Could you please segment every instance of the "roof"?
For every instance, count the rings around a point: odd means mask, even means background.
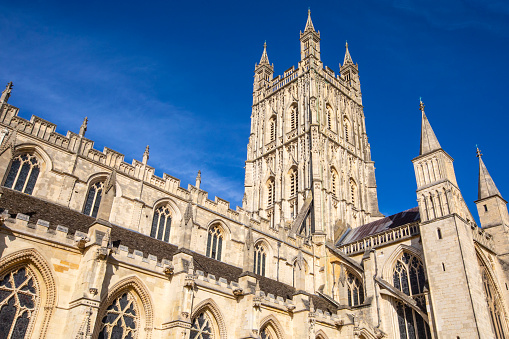
[[[409,209],[398,213],[372,222],[361,226],[357,228],[353,229],[349,232],[345,236],[338,245],[343,245],[348,244],[375,234],[381,233],[387,230],[391,229],[410,223],[420,220],[419,210],[417,206],[413,208]]]
[[[234,281],[238,282],[239,278],[243,273],[241,268],[219,261],[212,259],[198,253],[185,249],[180,249],[176,246],[120,226],[111,224],[111,240],[114,247],[118,247],[120,244],[128,247],[130,252],[136,250],[143,251],[145,258],[150,254],[157,256],[159,260],[164,259],[171,260],[176,253],[183,251],[193,256],[195,269],[203,271],[205,275],[211,274],[215,276],[224,278],[229,282]],[[59,225],[67,227],[70,235],[78,231],[88,233],[88,228],[94,223],[96,219],[66,207],[35,197],[5,188],[1,188],[2,195],[0,199],[0,213],[7,209],[11,217],[15,217],[18,212],[29,216],[29,223],[34,224],[40,219],[50,222],[50,228],[55,229]],[[292,298],[296,291],[294,287],[269,278],[249,273],[258,279],[261,291],[288,299]],[[315,307],[335,312],[338,308],[320,296],[312,295]]]

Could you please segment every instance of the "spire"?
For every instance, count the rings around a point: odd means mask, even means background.
[[[478,147],[477,149],[477,156],[479,159],[479,170],[478,193],[478,198],[479,200],[497,195],[502,197],[494,182],[487,169],[482,159],[482,155]]]
[[[309,7],[308,9],[308,16],[306,24],[304,31],[304,32],[311,31],[315,31],[311,18],[311,12]]]
[[[420,155],[426,154],[436,150],[441,149],[441,147],[431,126],[425,114],[424,108],[425,106],[420,99],[420,109],[422,113],[421,135],[420,150]]]
[[[348,47],[348,43],[346,42],[345,46],[346,50],[344,59],[343,66],[347,65],[348,64],[354,64],[349,51]]]
[[[269,61],[266,49],[267,45],[265,40],[264,44],[264,48],[261,59],[260,60],[259,64],[269,64]]]

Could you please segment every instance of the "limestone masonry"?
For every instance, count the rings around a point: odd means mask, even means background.
[[[196,339],[375,338],[424,339],[509,338],[508,318],[509,296],[509,216],[505,201],[479,155],[479,196],[476,202],[481,225],[476,225],[456,182],[453,160],[441,147],[421,104],[422,122],[419,154],[412,160],[416,177],[418,206],[385,218],[379,211],[375,175],[365,124],[358,67],[347,49],[338,75],[320,60],[320,33],[315,29],[309,12],[305,28],[300,34],[301,58],[298,64],[275,78],[265,45],[260,61],[255,67],[250,135],[248,140],[243,205],[232,210],[229,203],[200,189],[201,177],[199,172],[195,184],[182,189],[179,180],[168,174],[158,177],[150,165],[148,145],[140,161],[125,162],[123,155],[111,149],[95,150],[93,141],[86,138],[87,118],[77,134],[69,131],[65,136],[55,132],[56,125],[33,115],[29,122],[18,116],[19,109],[7,103],[14,85],[8,84],[0,100],[0,338],[87,338],[130,339],[189,338]]]

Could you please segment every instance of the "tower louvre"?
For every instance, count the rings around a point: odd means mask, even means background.
[[[260,63],[255,66],[255,78],[251,119],[251,132],[248,145],[246,167],[244,208],[270,220],[272,228],[285,227],[292,233],[305,235],[324,234],[329,241],[335,241],[347,227],[353,228],[381,217],[378,206],[374,168],[367,136],[358,75],[358,66],[353,64],[348,47],[344,59],[348,61],[341,68],[341,74],[336,75],[328,66],[324,68],[320,58],[320,33],[316,31],[309,12],[304,31],[300,33],[301,58],[297,69],[292,66],[280,76],[273,78],[273,66],[269,64],[265,45]]]

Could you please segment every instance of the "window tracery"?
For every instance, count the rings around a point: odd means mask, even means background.
[[[277,335],[276,335],[275,331],[270,324],[266,326],[260,331],[260,335],[261,339],[278,339]]]
[[[261,243],[259,243],[255,245],[254,250],[254,273],[259,274],[257,275],[265,276],[266,256],[266,251],[264,247]]]
[[[212,323],[210,318],[204,311],[197,316],[193,320],[192,324],[191,329],[190,339],[214,339]]]
[[[171,222],[172,218],[171,211],[169,205],[163,205],[156,209],[154,213],[152,224],[151,232],[150,236],[154,238],[167,242],[169,241],[169,237],[171,226]]]
[[[424,295],[425,277],[423,262],[417,257],[407,252],[403,252],[396,262],[393,274],[393,283],[396,288],[416,300],[417,306],[426,312],[426,304]],[[395,307],[398,319],[399,330],[401,339],[408,339],[412,338],[425,339],[431,338],[429,327],[420,314],[410,307],[399,301],[395,301]]]
[[[207,243],[207,249],[206,256],[210,258],[215,259],[221,261],[223,235],[220,228],[216,225],[209,227]]]
[[[364,291],[362,283],[356,276],[351,273],[348,273],[347,280],[348,292],[347,290],[348,296],[348,305],[351,306],[356,306],[362,304],[364,301]]]
[[[20,339],[25,338],[28,330],[34,319],[39,299],[37,288],[33,274],[27,267],[22,267],[9,272],[0,278],[0,333],[2,338]]]
[[[290,196],[293,197],[297,195],[298,189],[298,173],[296,168],[293,168],[290,173]]]
[[[298,115],[297,106],[293,105],[291,108],[290,117],[290,130],[293,130],[297,128],[298,126]]]
[[[125,292],[113,301],[111,305],[107,308],[104,316],[101,322],[101,330],[97,339],[135,339],[137,336],[137,326],[139,323],[139,318],[136,306],[136,302],[134,297],[131,293]]]
[[[23,153],[15,157],[12,161],[10,169],[4,184],[5,187],[28,194],[32,194],[34,188],[40,171],[40,166],[39,161],[35,155],[28,153]]]
[[[350,128],[349,123],[347,118],[345,116],[344,121],[344,135],[345,141],[350,142]]]
[[[327,125],[328,129],[332,131],[333,129],[333,114],[331,106],[327,105]]]
[[[269,141],[274,141],[276,138],[276,121],[274,117],[270,119],[269,124]]]
[[[338,175],[335,169],[333,168],[331,168],[331,192],[333,197],[336,198],[337,186],[337,177]]]
[[[91,186],[88,192],[83,213],[91,216],[96,218],[98,211],[100,204],[102,196],[102,192],[104,188],[104,181],[100,181],[92,185]]]
[[[267,185],[268,190],[267,203],[268,206],[272,206],[274,202],[275,184],[275,182],[273,178],[271,179],[270,179]]]

